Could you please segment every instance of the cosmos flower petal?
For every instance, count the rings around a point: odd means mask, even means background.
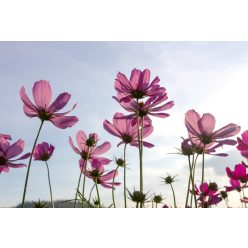
[[[9,147],[6,153],[6,158],[9,159],[10,159],[17,156],[22,153],[24,148],[25,142],[23,140],[19,140],[10,146]]]
[[[49,112],[53,113],[60,110],[66,106],[69,101],[71,97],[71,95],[65,92],[66,93],[61,93],[51,105],[48,110]]]
[[[102,145],[98,146],[93,150],[93,154],[96,155],[100,155],[107,152],[111,147],[111,146],[110,142],[104,142]]]
[[[230,124],[218,130],[213,133],[213,138],[215,139],[219,138],[221,139],[228,138],[234,136],[239,133],[241,128],[235,124]]]
[[[34,111],[36,111],[36,106],[34,105],[26,94],[25,89],[23,86],[20,90],[20,95],[21,99],[26,107]]]
[[[54,115],[50,120],[55,126],[61,129],[65,129],[73,126],[78,122],[78,118],[75,116],[57,116],[55,113]]]
[[[74,146],[73,142],[71,137],[69,137],[69,141],[68,141],[70,145],[74,151],[75,153],[80,154],[81,154],[81,153],[78,148]]]
[[[105,174],[100,177],[101,181],[108,181],[113,179],[114,177],[118,176],[118,171],[114,170],[111,171]]]
[[[201,132],[205,132],[209,134],[211,134],[214,130],[216,121],[214,116],[208,113],[206,114],[204,114],[200,120],[198,122],[198,126]]]
[[[35,103],[38,107],[38,108],[45,109],[49,107],[51,102],[52,94],[51,88],[49,82],[45,80],[35,81],[33,88],[33,96]]]

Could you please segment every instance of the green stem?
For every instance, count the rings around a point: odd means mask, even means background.
[[[204,183],[204,177],[205,163],[205,145],[203,151],[202,157],[203,155],[202,160],[202,190],[204,187],[203,188]],[[202,208],[204,208],[204,192],[202,192]]]
[[[192,169],[193,172],[193,185],[195,185],[195,177],[196,163],[199,155],[198,153],[195,159],[194,158],[194,154],[193,157],[193,166],[192,164],[193,170]],[[196,207],[197,209],[197,204],[196,195],[194,191],[194,198],[196,203]],[[191,206],[192,208],[193,195],[191,197]]]
[[[243,205],[241,192],[239,192],[240,196],[240,199],[242,208],[244,208],[244,205]]]
[[[31,154],[29,159],[28,168],[27,170],[25,182],[23,195],[22,202],[22,208],[24,208],[25,199],[27,188],[28,181],[31,165],[32,160],[34,151],[42,128],[44,121],[45,120],[42,120],[40,126],[36,137],[34,142]]]
[[[82,172],[81,170],[78,182],[78,184],[76,192],[74,204],[74,208],[76,208],[76,205],[78,193],[80,185],[82,173]]]
[[[156,204],[156,209],[157,207],[157,202]]]
[[[115,187],[114,186],[115,178],[119,168],[119,165],[118,165],[115,171],[112,183],[112,195],[113,205],[115,209],[116,207],[116,206],[114,194]]]
[[[190,188],[190,182],[191,178],[189,175],[188,185],[187,189],[187,193],[185,207],[186,209],[188,207],[188,203]],[[189,167],[190,167],[192,166],[191,165],[190,160],[190,156],[188,156]],[[191,168],[190,169],[191,172]]]
[[[99,209],[101,207],[100,196],[97,184],[97,182],[95,182],[97,194],[99,206]]]
[[[45,161],[47,169],[48,177],[49,186],[50,192],[51,203],[53,208],[54,208],[54,203],[52,194],[52,190],[50,176],[49,167],[47,161]]]
[[[245,200],[244,188],[242,188],[243,198]],[[247,206],[246,202],[244,202],[245,208],[247,208]]]
[[[84,173],[83,182],[83,184],[82,195],[84,201],[85,189],[86,175],[86,173]],[[86,172],[88,160],[90,152],[90,149],[89,149],[87,154],[87,158],[85,162],[86,164],[85,163],[85,168],[82,169],[86,171],[83,172]]]
[[[137,112],[137,132],[138,136],[139,150],[139,154],[140,170],[140,192],[144,193],[143,192],[143,117],[141,117],[141,127],[140,129],[139,116],[139,112]],[[140,202],[140,208],[144,207],[143,206],[142,202],[141,204]],[[137,105],[139,105],[138,100],[137,101]]]
[[[94,184],[90,192],[88,202],[90,202],[91,197],[93,190],[95,186],[95,184]]]
[[[173,186],[172,185],[171,183],[170,185],[172,190],[174,203],[174,207],[177,208],[176,199],[176,198]]]
[[[193,186],[194,184],[194,153],[192,156],[192,173],[193,181],[192,179],[193,182]],[[190,206],[192,209],[193,203],[193,195],[191,192],[190,201]]]
[[[228,200],[226,198],[225,201],[227,208],[229,208]]]
[[[190,178],[189,176],[188,183],[188,187],[186,199],[185,208],[189,207],[188,206],[188,202],[190,189]]]
[[[127,207],[127,203],[126,188],[126,150],[127,144],[125,144],[124,149],[124,205],[126,209]]]
[[[193,158],[192,165],[191,167],[190,157],[188,157],[189,163],[190,174],[190,178],[192,185],[192,195],[194,196],[195,208],[197,208],[197,203],[195,191],[194,184],[194,180],[193,176],[192,169],[194,166],[194,156]]]

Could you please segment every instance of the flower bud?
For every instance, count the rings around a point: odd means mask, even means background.
[[[162,202],[163,200],[163,199],[161,195],[155,195],[153,199],[154,202],[158,204]]]

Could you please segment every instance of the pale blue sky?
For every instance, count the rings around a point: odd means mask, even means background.
[[[69,134],[75,139],[76,132],[81,129],[87,132],[97,132],[103,141],[107,140],[112,143],[112,148],[106,155],[110,158],[122,155],[122,148],[116,149],[118,139],[110,135],[103,129],[102,123],[105,118],[111,120],[116,111],[126,112],[111,98],[115,93],[113,86],[117,72],[120,71],[128,75],[134,67],[141,69],[150,68],[153,77],[160,76],[161,84],[167,88],[169,95],[169,99],[175,101],[175,107],[169,111],[171,117],[164,119],[154,119],[155,132],[147,139],[157,145],[152,149],[146,149],[144,156],[145,190],[164,194],[167,204],[172,204],[171,193],[168,187],[161,185],[159,178],[169,172],[173,174],[179,174],[179,181],[175,186],[179,200],[183,205],[184,199],[185,176],[187,172],[187,164],[185,159],[168,153],[175,151],[174,147],[180,147],[180,136],[187,136],[184,124],[184,114],[189,109],[194,108],[201,113],[209,112],[215,115],[217,120],[217,129],[231,122],[241,125],[243,130],[248,129],[248,118],[246,114],[246,87],[248,80],[248,42],[243,42],[0,42],[0,81],[1,89],[0,106],[1,110],[0,133],[8,133],[12,135],[13,140],[24,139],[26,143],[25,151],[30,150],[39,125],[39,119],[30,119],[24,115],[19,94],[19,90],[23,85],[30,96],[35,80],[45,79],[50,81],[53,91],[54,98],[60,93],[66,91],[72,94],[71,100],[68,105],[68,110],[76,101],[78,105],[72,114],[81,119],[77,125],[70,129],[60,130],[48,122],[43,129],[39,141],[46,141],[56,146],[53,158],[49,162],[55,199],[68,199],[73,198],[79,174],[78,157],[72,150],[68,144]],[[0,192],[0,206],[14,206],[21,201],[26,171],[25,167],[20,169],[11,169],[9,173],[0,174],[1,187]],[[33,162],[30,175],[27,196],[27,200],[49,199],[49,191],[47,182],[46,167],[40,162]],[[225,166],[232,166],[241,160],[239,153],[234,150],[228,158],[209,158],[206,165],[206,179],[219,181],[223,185],[228,182],[225,176]],[[128,188],[138,187],[138,151],[134,148],[128,148]],[[106,206],[111,203],[111,192],[106,189],[100,189]],[[120,206],[122,202],[122,188],[115,193]],[[113,162],[108,169],[114,168]],[[120,177],[122,181],[122,172]]]

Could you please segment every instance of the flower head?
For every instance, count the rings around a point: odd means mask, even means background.
[[[96,133],[92,133],[87,137],[84,131],[81,130],[77,132],[76,139],[78,147],[74,146],[73,142],[71,137],[69,137],[69,143],[75,153],[79,154],[81,158],[81,162],[80,165],[82,165],[81,170],[83,170],[83,169],[87,160],[89,160],[91,163],[93,159],[96,159],[105,165],[110,163],[111,161],[112,160],[102,157],[98,156],[106,152],[111,148],[111,144],[108,142],[104,142],[103,144],[99,145],[98,144],[99,139],[97,134]],[[83,166],[82,162],[84,162],[84,166]]]
[[[74,126],[78,122],[78,118],[74,116],[65,116],[70,112],[76,107],[76,103],[71,110],[63,113],[56,113],[60,110],[67,104],[70,99],[71,95],[67,93],[63,93],[59,95],[53,103],[51,103],[52,95],[52,91],[49,82],[44,80],[41,80],[34,83],[33,90],[33,96],[35,104],[32,102],[26,94],[24,86],[20,91],[20,96],[24,104],[23,109],[25,114],[29,117],[37,117],[41,119],[41,121],[49,121],[53,123],[57,127],[63,129]]]
[[[144,192],[134,190],[134,192],[132,193],[128,190],[127,189],[130,199],[134,202],[139,203],[143,203],[147,202],[148,198],[147,199],[147,194],[142,193]]]
[[[241,200],[242,203],[246,203],[247,205],[248,201],[248,197],[243,197]]]
[[[226,187],[226,192],[228,192],[236,190],[239,192],[241,192],[241,189],[245,187],[241,186],[241,184],[239,180],[230,179],[230,186],[226,186],[225,189]]]
[[[197,112],[193,110],[189,110],[186,114],[185,119],[185,124],[188,131],[190,140],[198,147],[206,149],[216,149],[224,145],[235,145],[237,142],[231,139],[226,139],[233,136],[234,136],[240,132],[240,127],[235,124],[230,124],[214,132],[215,124],[215,117],[209,113],[205,114],[201,117]]]
[[[161,203],[162,203],[163,199],[164,198],[160,195],[156,195],[153,197],[153,201],[158,204]]]
[[[163,94],[165,92],[165,88],[159,86],[160,79],[157,76],[150,84],[150,70],[146,69],[142,72],[142,71],[137,69],[133,69],[129,80],[124,74],[119,72],[116,79],[115,84],[115,88],[118,94],[118,96],[121,102],[128,102],[134,99],[138,100],[148,96],[151,96]]]
[[[171,175],[167,174],[167,177],[163,178],[162,179],[165,184],[169,184],[169,185],[175,182],[176,180],[174,179],[178,176],[177,175],[172,177]]]
[[[106,188],[111,188],[114,186],[119,186],[120,184],[119,182],[115,182],[114,185],[112,181],[114,177],[115,177],[118,175],[118,171],[114,170],[111,171],[106,173],[105,169],[104,171],[104,166],[102,162],[97,159],[93,159],[91,162],[91,169],[89,170],[83,170],[83,172],[87,177],[91,179],[96,183],[101,185]],[[84,166],[84,162],[81,160],[78,162],[80,163],[80,167],[82,167]]]
[[[43,142],[43,143],[36,145],[33,156],[34,158],[34,160],[48,161],[53,154],[55,148],[54,146],[50,144],[50,146],[47,142]]]
[[[0,134],[0,141],[11,140],[11,136],[6,134]]]
[[[200,155],[204,153],[210,155],[220,156],[224,157],[229,155],[225,153],[216,153],[216,148],[217,148],[220,146],[218,145],[204,150],[203,147],[197,145],[193,143],[192,142],[188,137],[188,139],[184,139],[183,137],[183,140],[181,144],[181,149],[176,149],[180,152],[178,154],[184,155],[186,156],[190,156],[196,154]]]
[[[220,195],[222,198],[223,199],[227,199],[228,198],[228,194],[227,191],[223,190],[224,191],[220,191]]]
[[[115,158],[115,162],[117,166],[124,167],[125,167],[125,160],[121,158]]]
[[[199,189],[195,184],[195,192],[199,197],[200,204],[199,205],[204,207],[205,208],[213,205],[217,205],[218,203],[222,201],[222,199],[219,195],[218,189],[218,185],[214,182],[210,182],[208,185],[208,183],[204,183],[199,186]]]
[[[170,207],[166,204],[164,204],[162,208],[168,208]]]
[[[143,118],[148,121],[150,121],[150,120],[149,116],[153,116],[163,118],[169,117],[169,113],[164,113],[163,111],[167,110],[173,107],[175,102],[171,101],[166,103],[162,103],[168,99],[167,93],[166,92],[162,95],[157,95],[149,97],[147,100],[138,103],[134,100],[132,100],[128,102],[122,102],[119,98],[115,97],[113,97],[116,101],[120,103],[120,105],[127,111],[132,113],[128,115],[123,118],[134,118],[138,115],[139,117]]]
[[[9,168],[17,168],[26,166],[25,164],[21,163],[15,163],[16,161],[26,159],[29,157],[30,157],[30,153],[26,153],[26,154],[18,158],[14,159],[15,157],[19,155],[23,152],[25,143],[23,140],[19,140],[13,144],[12,145],[6,140],[2,140],[4,139],[0,140],[0,173],[9,171]]]
[[[36,202],[33,202],[34,206],[34,208],[46,208],[47,206],[46,202],[44,202],[40,201],[40,198],[39,201]]]
[[[243,138],[241,139],[242,138],[237,138],[238,144],[237,148],[241,153],[242,156],[248,159],[248,130],[244,132],[243,132],[241,136]]]
[[[123,119],[124,115],[120,113],[116,113],[113,118],[113,124],[111,123],[107,120],[104,121],[103,125],[105,130],[109,132],[111,134],[121,139],[122,141],[117,145],[119,146],[122,144],[131,144],[129,145],[138,147],[138,135],[137,126],[133,119]],[[153,131],[153,127],[150,121],[144,121],[143,130],[143,138],[145,138],[149,136]],[[150,148],[154,147],[154,145],[145,141],[143,141],[143,145],[146,147]]]
[[[227,174],[229,178],[233,180],[237,180],[241,182],[242,183],[247,183],[248,181],[248,173],[247,173],[245,164],[241,163],[242,164],[237,164],[235,167],[234,171],[230,171],[232,170],[228,167],[226,169]]]
[[[196,195],[200,195],[207,196],[215,195],[218,191],[218,187],[216,183],[204,183],[202,186],[202,183],[199,187],[199,189],[195,184],[195,191]]]

